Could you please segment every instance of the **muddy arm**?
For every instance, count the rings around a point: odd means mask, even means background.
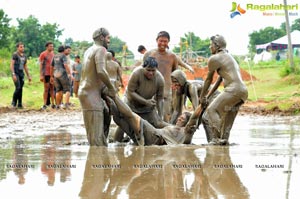
[[[192,102],[193,107],[194,111],[197,107],[199,103],[197,88],[197,87],[192,84],[190,84],[189,88],[189,92],[191,97],[190,98],[191,103]]]
[[[138,132],[139,130],[139,125],[140,119],[137,115],[133,113],[129,106],[125,103],[117,96],[115,96],[112,100],[113,100],[116,106],[115,108],[118,110],[112,111],[114,116],[114,117],[118,117],[118,116],[117,112],[121,113],[123,118],[124,119],[128,122],[130,127],[136,131],[134,132]],[[111,100],[111,98],[107,98],[109,99]],[[120,118],[115,118],[118,119]],[[118,125],[120,125],[119,123]]]
[[[172,104],[173,108],[170,122],[171,124],[175,124],[179,116],[181,115],[183,106],[182,100],[183,102],[183,96],[179,95],[175,95],[174,97],[173,95]]]
[[[208,100],[210,96],[214,94],[213,93],[217,90],[220,85],[222,81],[222,77],[220,75],[217,80],[213,86],[210,90],[207,97]]]

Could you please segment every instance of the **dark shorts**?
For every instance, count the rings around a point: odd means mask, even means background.
[[[54,83],[56,91],[57,92],[63,91],[64,93],[69,92],[70,92],[70,81],[67,75],[64,75],[58,78],[55,77],[54,79]]]
[[[45,77],[44,75],[44,83],[50,83],[50,75],[46,75]]]

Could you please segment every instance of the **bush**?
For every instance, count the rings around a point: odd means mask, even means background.
[[[6,77],[10,76],[11,72],[10,71],[10,65],[11,55],[12,57],[11,52],[10,52],[6,49],[0,49],[0,77]]]

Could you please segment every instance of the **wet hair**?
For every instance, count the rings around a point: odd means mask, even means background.
[[[22,42],[18,42],[16,45],[16,49],[17,48],[21,45],[23,45],[25,48],[25,46]]]
[[[144,50],[146,50],[145,46],[141,45],[139,45],[138,48],[138,52],[140,52],[140,53]]]
[[[154,57],[147,57],[142,66],[144,67],[157,68],[158,66],[158,64]]]
[[[50,41],[46,43],[45,46],[46,47],[47,47],[52,44],[54,43]]]
[[[58,51],[59,53],[64,52],[65,48],[65,46],[64,45],[60,45],[58,48]]]
[[[107,29],[102,27],[100,28],[99,28],[96,30],[94,32],[92,36],[93,38],[93,40],[96,40],[99,36],[103,35],[101,36],[105,37],[108,35],[109,35],[109,33]]]
[[[226,42],[224,37],[220,35],[217,34],[217,35],[211,37],[210,39],[214,44],[217,48],[219,50],[225,49],[226,47]]]
[[[158,40],[159,37],[164,37],[168,38],[169,42],[170,40],[170,36],[168,32],[164,31],[160,31],[157,36],[156,40]]]

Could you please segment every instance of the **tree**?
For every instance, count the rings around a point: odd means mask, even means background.
[[[207,38],[203,40],[192,32],[187,32],[189,33],[185,33],[185,36],[180,38],[181,44],[180,43],[182,52],[191,50],[192,51],[198,56],[204,56],[206,57],[210,55],[209,44],[210,46],[210,40]],[[175,47],[173,50],[173,52],[178,53],[180,53],[180,47]]]
[[[300,31],[300,18],[297,19],[293,22],[291,27],[291,31],[298,30]]]
[[[26,54],[29,56],[37,57],[45,48],[45,44],[47,41],[51,41],[55,43],[59,43],[58,39],[62,34],[63,30],[59,30],[59,28],[57,24],[51,24],[47,23],[43,26],[39,23],[38,19],[31,15],[26,19],[21,19],[17,18],[18,24],[19,24],[13,32],[13,36],[14,40],[15,43],[19,42],[23,42],[24,43],[26,48],[25,49]]]
[[[281,29],[283,28],[277,29],[273,27],[267,27],[263,29],[258,30],[260,31],[255,31],[249,34],[250,39],[249,44],[249,50],[252,52],[256,52],[256,48],[255,45],[260,44],[264,44],[272,41],[281,37],[285,35],[285,30]]]
[[[110,38],[110,42],[109,49],[114,51],[116,55],[115,55],[116,57],[121,56],[123,57],[124,56],[123,53],[123,47],[126,46],[126,42],[123,41],[116,36],[117,37],[111,36]],[[130,50],[126,48],[126,56],[129,57],[133,57],[133,54],[131,50],[130,52]]]
[[[9,48],[11,43],[10,38],[11,29],[9,23],[11,19],[9,18],[8,17],[3,10],[4,9],[0,9],[0,48]]]

